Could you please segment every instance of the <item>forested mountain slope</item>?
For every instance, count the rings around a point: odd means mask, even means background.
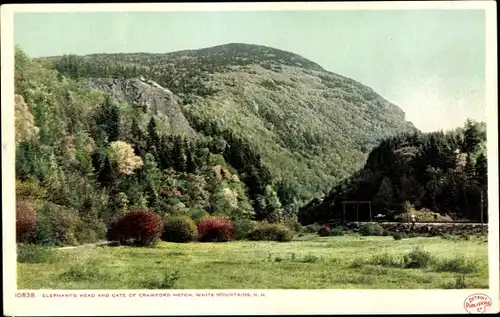
[[[80,243],[102,239],[109,224],[131,209],[148,208],[162,215],[188,215],[196,220],[208,214],[227,216],[234,220],[250,218],[274,222],[297,218],[303,223],[320,222],[340,215],[342,200],[372,200],[374,211],[395,218],[411,208],[434,211],[446,217],[478,219],[482,196],[486,191],[486,136],[484,123],[467,122],[466,127],[447,133],[420,133],[407,121],[400,109],[358,82],[324,70],[318,65],[295,54],[267,47],[243,44],[230,44],[205,49],[162,54],[102,54],[54,57],[32,60],[18,47],[15,55],[16,159],[18,210],[33,208],[37,211],[37,241],[43,243]],[[360,217],[364,219],[369,215],[361,209]]]
[[[129,102],[138,99],[147,100],[137,90],[128,88],[130,82],[137,82],[141,76],[147,81],[152,81],[175,94],[189,123],[199,134],[208,136],[224,147],[228,140],[223,135],[230,132],[248,144],[249,150],[259,155],[263,166],[269,170],[272,183],[285,205],[293,205],[294,210],[301,204],[328,192],[331,186],[363,166],[367,153],[383,139],[401,132],[415,131],[414,127],[406,121],[402,111],[367,87],[355,81],[327,71],[320,66],[295,54],[263,46],[233,43],[204,49],[161,54],[97,54],[85,56],[68,56],[47,58],[59,72],[119,97],[125,94]],[[237,162],[228,162],[233,165],[241,164]]]

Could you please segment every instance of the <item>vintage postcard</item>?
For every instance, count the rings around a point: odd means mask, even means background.
[[[499,275],[496,4],[492,1],[413,2],[110,4],[55,4],[5,5],[1,7],[3,276],[4,316],[302,314],[499,313]]]

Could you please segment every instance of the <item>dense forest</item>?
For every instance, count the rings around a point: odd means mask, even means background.
[[[481,221],[481,210],[483,214],[483,220],[487,222],[487,179],[486,128],[485,123],[468,120],[464,127],[446,133],[442,132],[406,134],[384,140],[370,154],[364,168],[334,188],[323,201],[315,200],[300,209],[299,218],[302,223],[322,222],[342,215],[342,201],[371,201],[374,213],[384,215],[386,219],[407,220],[400,214],[421,212],[422,220],[441,220],[446,221],[466,219],[477,222]],[[366,205],[357,208],[359,220],[369,220],[369,211]],[[355,216],[351,205],[346,218],[354,220]]]
[[[209,215],[225,216],[233,220],[244,219],[273,222],[299,219],[304,224],[323,221],[334,216],[339,210],[339,201],[345,199],[374,200],[374,209],[399,211],[404,202],[440,213],[477,219],[481,193],[486,191],[485,125],[469,121],[465,127],[449,133],[422,134],[405,120],[402,111],[359,83],[324,70],[318,65],[291,53],[262,47],[243,45],[229,45],[210,49],[163,54],[127,54],[54,57],[32,60],[18,47],[15,52],[16,186],[18,210],[30,208],[36,210],[37,220],[36,240],[41,243],[74,244],[96,241],[105,238],[108,225],[131,210],[144,207],[162,215],[186,215],[197,220]],[[175,109],[175,121],[186,120],[182,127],[166,124]],[[57,230],[62,227],[69,228],[62,233]]]

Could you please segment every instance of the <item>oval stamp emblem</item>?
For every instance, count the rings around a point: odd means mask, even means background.
[[[492,304],[491,298],[488,295],[480,293],[475,293],[477,294],[472,294],[467,297],[464,302],[464,309],[468,312],[474,314],[481,314],[485,312]]]

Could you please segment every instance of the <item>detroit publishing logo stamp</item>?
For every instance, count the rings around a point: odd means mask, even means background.
[[[475,314],[481,314],[486,312],[488,308],[492,305],[492,301],[490,297],[488,295],[481,293],[470,294],[465,300],[464,303],[464,308],[468,313]]]

